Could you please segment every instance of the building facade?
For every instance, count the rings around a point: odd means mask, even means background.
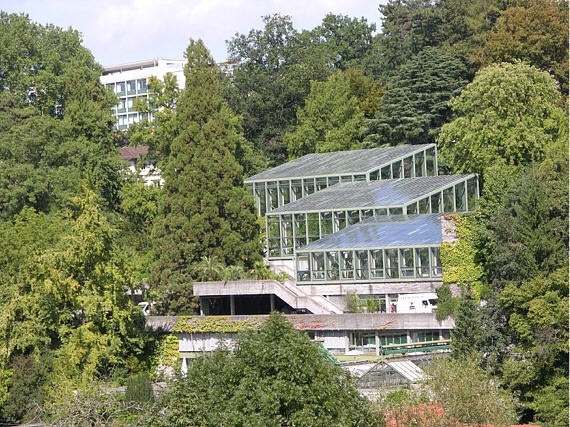
[[[172,73],[177,79],[178,87],[183,88],[185,84],[185,78],[183,70],[186,60],[178,59],[165,59],[161,58],[146,61],[142,61],[121,65],[105,67],[100,80],[103,85],[117,95],[119,99],[119,103],[111,110],[116,120],[116,130],[126,130],[131,125],[146,118],[153,120],[152,113],[150,117],[146,113],[140,112],[134,109],[134,103],[137,98],[148,99],[149,95],[148,90],[148,78],[153,77],[163,80],[166,73]]]

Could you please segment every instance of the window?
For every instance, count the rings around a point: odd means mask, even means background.
[[[402,215],[403,213],[403,209],[400,207],[396,207],[394,208],[389,208],[389,215]]]
[[[428,277],[430,276],[429,272],[430,268],[429,263],[429,248],[418,248],[414,251],[416,251],[416,277]]]
[[[400,249],[400,262],[401,262],[400,266],[401,278],[409,278],[414,276],[414,262],[413,249]]]
[[[345,228],[346,226],[346,211],[337,211],[339,212],[334,212],[334,217],[333,228],[335,232],[336,232]]]
[[[279,181],[280,202],[280,207],[291,202],[290,194],[289,181],[281,181],[280,183]]]
[[[437,213],[441,212],[442,204],[441,199],[442,201],[442,196],[441,192],[439,193],[433,194],[431,197],[431,213]]]
[[[375,170],[375,171],[370,172],[369,177],[370,181],[380,180],[380,172],[379,170]]]
[[[317,178],[316,181],[316,185],[317,191],[323,190],[323,189],[327,188],[327,178]]]
[[[295,243],[295,247],[298,248],[303,246],[307,244],[306,233],[306,219],[305,214],[294,214],[294,223]]]
[[[430,201],[429,197],[425,197],[427,198],[421,199],[418,203],[419,209],[419,213],[422,214],[426,214],[430,213]]]
[[[408,157],[403,160],[404,178],[408,178],[413,176],[414,171],[413,170],[413,157],[411,156],[409,157]]]
[[[424,176],[424,164],[425,166],[424,159],[424,152],[415,153],[414,158],[415,176],[418,177]]]
[[[292,215],[291,214],[287,215],[281,215],[281,239],[282,255],[289,255],[293,253],[293,245],[294,247],[293,238],[293,232]]]
[[[461,212],[463,212],[467,210],[467,204],[465,186],[465,182],[461,182],[463,183],[456,184],[455,187],[455,201],[456,211]]]
[[[440,255],[440,248],[432,248],[431,251],[432,274],[432,277],[441,277],[442,275],[442,269]]]
[[[291,186],[292,194],[291,192],[292,201],[298,200],[302,198],[303,197],[302,192],[302,181],[300,180],[292,180],[291,182]]]
[[[370,250],[370,274],[372,278],[384,278],[383,257],[383,251],[380,249]]]
[[[355,331],[350,334],[350,348],[355,349],[366,352],[376,352],[376,333],[373,331]]]
[[[353,251],[341,251],[340,255],[341,269],[341,277],[344,279],[350,279],[354,278],[353,265]]]
[[[124,93],[125,91],[125,83],[123,82],[118,82],[116,85],[116,93],[119,94]]]
[[[392,164],[392,177],[393,179],[397,179],[402,177],[402,166],[401,161],[399,161]]]
[[[399,335],[388,335],[380,336],[380,345],[384,346],[387,345],[391,345],[406,344],[407,342],[407,335],[403,334]]]
[[[311,266],[312,276],[313,280],[324,280],[325,276],[324,254],[320,252],[311,253]]]
[[[320,236],[321,238],[328,235],[333,233],[333,227],[332,212],[322,212],[320,215]]]
[[[328,185],[329,187],[335,185],[339,183],[339,177],[328,177]]]
[[[303,181],[303,185],[305,196],[308,195],[313,194],[315,191],[315,186],[314,179],[310,178],[308,179],[304,179]]]
[[[429,148],[431,149],[426,150],[426,168],[427,176],[437,176],[436,163],[435,147]]]
[[[280,240],[281,236],[280,233],[279,216],[267,216],[268,234],[267,238],[268,242],[269,256],[275,257],[280,256]]]
[[[356,269],[356,277],[358,280],[369,279],[368,262],[368,255],[367,251],[355,251]]]
[[[477,208],[479,203],[478,198],[478,184],[477,177],[471,177],[467,182],[467,192],[468,204],[467,208],[470,210],[473,210]]]
[[[310,281],[309,256],[308,254],[299,254],[297,258],[297,277],[299,281]]]
[[[451,188],[444,189],[443,192],[443,212],[454,212],[454,200],[453,187],[449,187]]]
[[[338,252],[333,251],[329,252],[326,252],[326,271],[328,280],[338,280],[339,276],[339,267]]]
[[[315,241],[319,239],[319,214],[317,213],[309,213],[307,215],[308,235],[308,239],[309,243]]]
[[[341,183],[348,183],[353,181],[353,177],[350,175],[346,175],[348,176],[341,176]]]
[[[390,166],[386,166],[381,169],[381,175],[380,175],[382,180],[391,179],[391,168]]]
[[[385,268],[386,278],[399,278],[399,268],[398,249],[389,249],[385,251]]]
[[[148,88],[147,87],[147,80],[145,79],[139,79],[138,81],[137,79],[137,84],[138,92],[147,92]]]
[[[132,94],[136,92],[136,81],[134,80],[130,80],[132,81],[127,81],[127,91]]]
[[[406,207],[406,213],[409,215],[413,214],[417,214],[418,210],[417,205],[418,204],[414,202]]]

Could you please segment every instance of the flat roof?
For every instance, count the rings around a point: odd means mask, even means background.
[[[423,144],[419,145],[404,145],[398,146],[356,150],[309,154],[245,179],[245,183],[275,180],[282,180],[328,176],[362,174],[377,169],[382,166],[389,164],[398,159],[436,146],[435,144]]]
[[[475,176],[475,174],[466,174],[462,175],[446,175],[374,181],[362,181],[335,185],[309,195],[267,213],[268,216],[279,214],[340,210],[402,206],[449,186]]]
[[[421,215],[401,215],[371,218],[324,237],[306,246],[300,248],[295,252],[345,250],[380,248],[441,245],[442,241],[441,214],[425,214]]]

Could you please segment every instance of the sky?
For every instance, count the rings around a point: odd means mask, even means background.
[[[295,30],[311,29],[319,25],[327,13],[346,15],[355,18],[363,17],[380,29],[380,16],[377,6],[387,0],[0,0],[0,10],[9,13],[27,13],[32,21],[41,24],[54,24],[65,29],[71,27],[82,34],[84,46],[92,52],[97,62],[104,66],[123,64],[136,61],[158,58],[181,59],[190,39],[202,39],[216,62],[227,60],[226,42],[238,34],[247,34],[252,29],[263,29],[262,16],[278,13],[291,16]]]

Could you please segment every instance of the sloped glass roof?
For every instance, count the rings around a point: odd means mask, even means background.
[[[476,175],[445,175],[429,177],[403,178],[403,179],[345,183],[332,186],[274,210],[267,215],[301,212],[320,211],[398,206],[402,206],[408,203],[426,196],[430,193],[435,192],[456,183],[462,182],[468,178]]]
[[[435,146],[435,144],[425,144],[421,145],[408,145],[368,149],[322,153],[315,153],[309,154],[253,176],[246,179],[245,183],[274,180],[283,180],[338,175],[363,174],[387,164],[389,164],[397,159]]]
[[[301,248],[297,249],[297,253],[308,251],[319,251],[365,249],[372,248],[440,245],[442,243],[441,214],[430,214],[428,215],[402,215],[374,218],[358,223],[321,239]]]

